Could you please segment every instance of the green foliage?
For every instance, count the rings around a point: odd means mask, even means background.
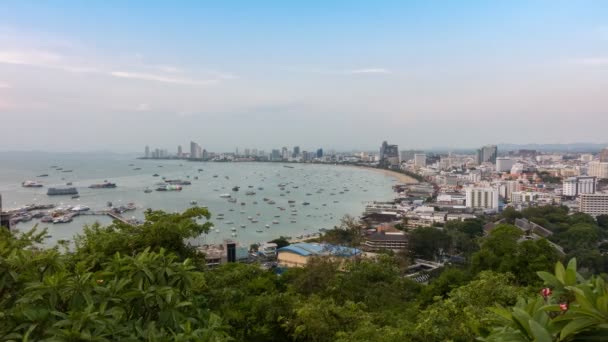
[[[75,237],[76,259],[84,259],[93,264],[107,256],[119,253],[126,255],[134,255],[148,248],[153,251],[158,251],[162,248],[177,255],[181,259],[190,258],[200,262],[200,257],[193,248],[185,243],[186,239],[197,237],[206,232],[212,227],[212,223],[208,221],[211,214],[204,208],[195,207],[187,209],[184,213],[166,213],[162,211],[156,211],[148,210],[145,214],[145,224],[138,226],[133,226],[117,221],[105,228],[97,224],[89,227],[85,227],[83,234]],[[205,223],[199,223],[203,218]]]
[[[111,257],[102,259],[95,267],[85,261],[71,263],[72,259],[58,253],[53,249],[44,251],[34,248],[40,237],[31,231],[19,237],[4,236],[0,245],[0,273],[2,277],[2,289],[0,293],[0,340],[46,340],[94,340],[99,341],[144,339],[194,341],[204,339],[220,341],[227,339],[222,322],[206,308],[206,301],[200,290],[205,287],[204,278],[193,266],[189,259],[180,261],[176,255],[161,248],[157,251],[152,251],[148,248],[133,256],[116,253]]]
[[[522,284],[531,284],[538,281],[535,276],[535,272],[550,269],[552,264],[558,260],[558,254],[545,239],[519,241],[523,236],[522,231],[516,227],[511,225],[503,224],[495,227],[487,237],[482,241],[480,250],[472,256],[471,266],[474,272],[478,272],[484,270],[491,270],[506,273],[513,273],[518,282]]]
[[[322,235],[320,240],[331,244],[351,246],[354,247],[359,246],[362,240],[362,234],[361,230],[362,228],[358,221],[354,217],[346,215],[341,220],[340,225],[333,228],[327,231]]]
[[[539,272],[539,276],[544,280],[546,285],[553,289],[553,293],[526,299],[520,298],[516,306],[509,309],[500,306],[491,310],[496,314],[494,328],[484,341],[598,341],[605,340],[608,335],[608,287],[603,278],[594,276],[587,280],[577,273],[576,259],[571,259],[566,269],[560,262],[556,263],[554,275],[547,272]]]
[[[277,245],[277,248],[281,248],[290,245],[290,244],[286,237],[280,236],[280,237],[270,241],[269,242],[278,244]]]
[[[431,227],[421,227],[413,230],[409,236],[408,249],[412,258],[419,258],[433,260],[438,258],[450,248],[451,244],[451,239],[447,232],[444,230]]]

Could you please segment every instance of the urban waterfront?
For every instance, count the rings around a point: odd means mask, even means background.
[[[86,205],[93,211],[107,209],[110,201],[115,207],[133,202],[137,209],[123,214],[128,218],[143,219],[145,210],[149,208],[175,212],[180,212],[195,205],[207,207],[212,214],[213,230],[195,240],[195,244],[220,243],[227,238],[235,239],[243,245],[270,240],[280,236],[299,237],[313,234],[324,228],[330,229],[345,215],[359,216],[368,201],[389,200],[394,197],[391,187],[396,179],[389,175],[364,169],[333,165],[268,163],[243,162],[235,163],[191,162],[180,160],[137,160],[135,155],[118,155],[50,154],[42,153],[0,154],[0,191],[3,195],[5,209],[21,207],[27,204],[54,204],[58,206]],[[42,223],[36,219],[18,224],[16,229],[25,230],[36,224],[49,229],[48,245],[63,239],[71,240],[87,224],[98,222],[104,225],[111,223],[111,219],[105,216],[77,215],[72,222],[60,224]],[[153,191],[146,194],[145,189],[155,190],[163,178],[189,181],[192,185],[183,185],[182,191]],[[67,182],[78,188],[80,198],[73,199],[69,196],[46,196],[48,187],[66,187]],[[90,184],[101,183],[105,181],[116,183],[117,187],[109,189],[89,189]],[[27,180],[35,180],[45,185],[40,188],[23,188],[20,183]],[[237,201],[233,203],[220,196],[229,194]],[[235,186],[239,187],[239,191],[232,191]]]

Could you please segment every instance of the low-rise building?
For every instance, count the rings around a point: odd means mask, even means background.
[[[311,257],[318,257],[341,258],[349,259],[361,255],[361,250],[353,248],[328,244],[312,243],[297,243],[277,249],[277,261],[280,266],[289,267],[303,267],[307,264]]]
[[[402,232],[377,232],[368,236],[364,244],[368,249],[372,251],[387,250],[399,250],[407,248],[408,242],[408,237]]]

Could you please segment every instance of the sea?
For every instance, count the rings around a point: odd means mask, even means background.
[[[100,153],[16,153],[2,152],[0,156],[0,189],[4,210],[21,207],[28,204],[54,204],[58,206],[86,205],[93,211],[106,210],[110,201],[114,207],[134,203],[137,209],[123,214],[126,218],[144,219],[144,211],[148,208],[170,212],[180,212],[195,205],[207,207],[211,214],[212,230],[191,241],[195,245],[222,243],[226,239],[236,240],[242,245],[265,242],[282,236],[296,238],[318,233],[320,229],[330,229],[339,224],[344,215],[361,216],[367,202],[391,200],[394,196],[391,186],[397,182],[394,178],[372,170],[338,165],[318,164],[254,162],[192,162],[185,160],[138,160],[136,155]],[[84,226],[97,222],[103,225],[112,224],[111,218],[100,215],[76,216],[72,222],[59,224],[43,223],[36,219],[15,225],[22,232],[35,226],[48,229],[48,237],[44,244],[51,246],[59,240],[72,240],[75,235],[81,233]],[[184,185],[182,191],[155,191],[157,184],[163,181],[162,177],[190,181],[192,185]],[[66,187],[68,182],[78,189],[80,198],[74,199],[69,196],[47,196],[48,187]],[[91,189],[89,185],[106,181],[116,183],[117,188]],[[24,188],[20,184],[28,179],[43,183],[43,188]],[[232,204],[221,194],[229,194],[238,201]],[[246,191],[253,191],[256,195],[246,195]],[[145,194],[144,189],[155,190]],[[239,187],[239,191],[232,191],[235,186]],[[268,204],[271,199],[276,204]]]

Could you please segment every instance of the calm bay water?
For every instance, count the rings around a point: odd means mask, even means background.
[[[235,239],[244,245],[265,241],[281,236],[295,237],[315,233],[321,228],[330,228],[339,223],[340,218],[347,214],[359,216],[368,200],[387,200],[393,197],[391,186],[396,181],[391,177],[368,170],[330,165],[289,164],[273,163],[237,163],[193,162],[173,160],[138,160],[128,155],[99,155],[31,153],[22,154],[0,153],[0,191],[5,209],[18,207],[32,203],[66,205],[82,204],[98,210],[107,208],[107,202],[111,202],[116,206],[132,202],[137,206],[137,210],[124,213],[126,217],[143,218],[143,213],[146,208],[159,209],[171,212],[180,211],[192,206],[190,202],[195,201],[201,206],[207,206],[212,214],[211,220],[217,229],[196,239],[196,243],[220,243],[227,238]],[[66,224],[45,224],[35,220],[17,225],[17,229],[24,230],[38,223],[40,227],[48,227],[50,236],[49,245],[60,239],[70,239],[82,230],[83,225],[95,222],[108,224],[112,221],[106,216],[81,216]],[[175,191],[144,193],[145,188],[156,189],[155,184],[162,181],[161,177],[152,177],[156,173],[169,179],[191,180],[192,185],[184,185],[182,191]],[[46,196],[47,187],[64,187],[68,181],[78,188],[81,198],[73,199],[69,196]],[[117,189],[88,189],[89,185],[105,180],[116,183]],[[20,183],[26,180],[37,180],[44,184],[44,188],[23,188]],[[238,199],[238,203],[230,203],[219,195],[227,193]],[[52,164],[74,172],[66,173],[50,168]],[[232,227],[236,227],[237,237],[231,237]],[[257,192],[252,197],[244,194],[249,190]],[[263,198],[272,199],[276,204],[268,204]],[[225,220],[217,220],[219,213],[224,214]],[[258,219],[259,223],[252,223],[247,217]],[[241,187],[238,192],[231,191],[234,186]],[[288,200],[295,201],[292,208]],[[47,173],[48,177],[36,178]],[[279,184],[284,184],[284,190],[280,189]]]

